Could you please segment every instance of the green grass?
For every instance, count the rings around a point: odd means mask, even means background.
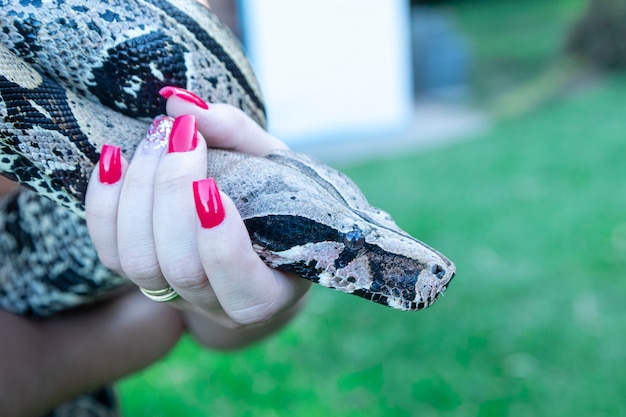
[[[305,312],[283,333],[245,351],[229,354],[206,352],[187,339],[166,360],[123,382],[120,388],[124,409],[129,416],[280,416],[405,416],[613,416],[626,414],[626,348],[626,302],[626,147],[623,105],[626,100],[626,78],[620,77],[496,126],[489,134],[455,146],[383,162],[371,162],[345,169],[375,204],[390,211],[402,227],[444,252],[457,263],[458,273],[445,298],[424,312],[402,313],[316,286]]]
[[[165,360],[119,385],[123,407],[127,416],[414,416],[626,416],[626,331],[626,166],[623,158],[626,153],[626,77],[613,77],[592,88],[556,98],[542,106],[501,121],[491,132],[454,146],[390,160],[370,162],[344,168],[374,204],[388,210],[402,227],[447,254],[457,265],[458,273],[445,298],[424,312],[401,313],[349,296],[315,286],[306,310],[281,334],[241,352],[226,354],[204,351],[187,338]],[[490,95],[534,79],[557,59],[565,28],[582,6],[583,0],[531,0],[523,1],[454,1],[451,12],[468,32],[476,52],[483,91]]]

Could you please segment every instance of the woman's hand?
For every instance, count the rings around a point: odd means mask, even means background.
[[[121,159],[116,162],[115,148],[105,149],[91,179],[87,194],[87,222],[91,236],[102,262],[146,290],[160,290],[171,286],[183,299],[171,303],[184,310],[195,312],[206,318],[199,322],[198,315],[191,315],[188,324],[201,341],[211,346],[232,347],[261,337],[286,322],[309,287],[309,282],[268,268],[254,252],[243,222],[230,198],[217,190],[212,182],[206,179],[207,146],[229,149],[254,155],[263,155],[276,148],[285,148],[284,144],[267,133],[239,110],[227,105],[213,104],[210,109],[202,100],[184,90],[167,87],[162,93],[168,97],[167,110],[169,115],[176,118],[169,140],[160,133],[167,121],[153,127],[147,137],[139,146],[131,162]]]

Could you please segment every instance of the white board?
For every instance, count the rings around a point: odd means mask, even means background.
[[[390,134],[401,131],[412,121],[412,99],[409,20],[410,16],[408,1],[400,0],[240,0],[239,6],[246,49],[262,87],[267,105],[270,131],[291,145],[316,141],[329,141]]]

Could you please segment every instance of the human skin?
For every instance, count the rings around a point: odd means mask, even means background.
[[[0,311],[0,372],[0,415],[7,417],[39,416],[65,401],[110,383],[139,370],[162,357],[172,348],[184,331],[182,315],[170,306],[153,303],[137,291],[127,289],[106,300],[92,306],[44,320],[29,319],[4,311]]]
[[[206,145],[258,155],[286,146],[268,134],[237,109],[224,105],[213,105],[206,111],[174,95],[167,101],[168,114],[173,117],[188,114],[194,115],[202,141],[193,153],[174,155],[169,164],[165,154],[150,174],[132,179],[138,188],[152,187],[150,195],[166,195],[163,204],[146,200],[122,201],[123,186],[119,189],[98,182],[94,173],[87,195],[87,217],[91,234],[101,259],[107,259],[105,264],[125,276],[132,275],[128,286],[99,303],[45,319],[26,318],[0,310],[0,414],[9,417],[36,416],[77,395],[116,381],[160,359],[174,346],[183,333],[188,332],[200,343],[209,348],[223,350],[238,349],[266,337],[283,327],[299,310],[309,286],[307,281],[272,270],[263,264],[253,251],[243,222],[228,196],[222,195],[225,217],[222,223],[211,229],[203,229],[196,218],[192,224],[194,241],[183,241],[183,245],[192,246],[190,264],[200,265],[198,276],[202,285],[185,286],[179,283],[187,277],[170,268],[165,274],[161,265],[175,265],[174,252],[163,250],[150,261],[152,273],[141,275],[123,268],[125,251],[121,250],[115,231],[123,229],[131,236],[147,236],[147,246],[165,245],[163,237],[172,232],[164,225],[163,230],[149,222],[136,222],[134,216],[117,216],[122,212],[152,213],[155,217],[172,218],[172,211],[193,209],[192,194],[179,193],[180,184],[171,180],[188,181],[191,177],[188,172],[205,168],[201,166]],[[176,302],[158,303],[144,297],[134,284],[156,289],[175,282],[183,297]],[[144,170],[146,160],[125,163],[125,176]],[[0,198],[18,190],[15,184],[0,177]],[[126,242],[121,245],[133,246],[134,242]],[[166,220],[154,224],[167,225]]]

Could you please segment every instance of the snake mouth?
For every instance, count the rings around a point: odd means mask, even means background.
[[[450,277],[447,282],[444,286],[445,289],[443,290],[445,291],[449,285],[451,281],[452,281],[456,274],[456,271],[453,271]]]
[[[452,271],[450,276],[441,287],[432,294],[432,296],[427,299],[426,302],[418,303],[423,305],[423,307],[417,309],[424,309],[433,305],[440,297],[444,297],[450,283],[455,276],[456,271]]]
[[[456,271],[452,271],[451,275],[447,281],[441,288],[436,298],[438,298],[439,295],[445,295],[445,293],[454,277],[455,277]]]

